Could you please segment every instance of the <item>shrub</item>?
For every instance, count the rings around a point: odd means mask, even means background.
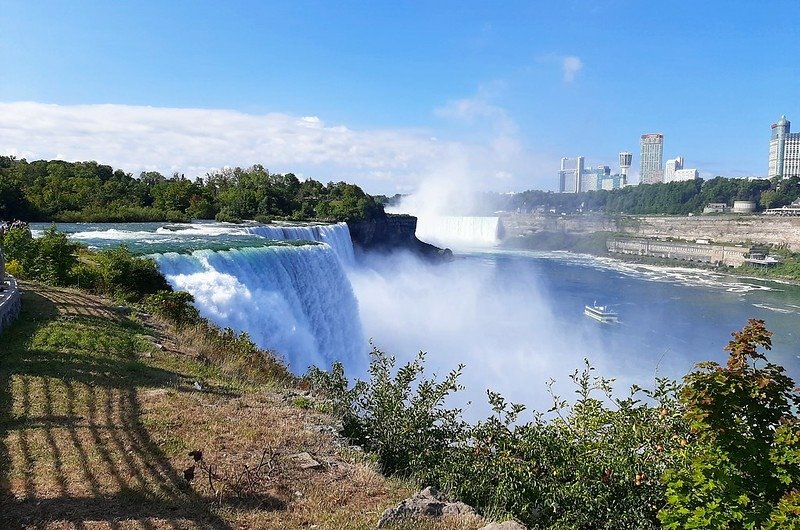
[[[659,516],[665,528],[760,528],[764,527],[789,528],[780,521],[798,520],[798,492],[800,488],[800,419],[797,415],[800,401],[791,378],[785,375],[783,368],[768,362],[758,348],[771,349],[771,333],[766,329],[763,321],[751,319],[742,330],[733,334],[733,339],[726,348],[730,356],[725,367],[712,362],[700,363],[695,371],[687,376],[680,397],[694,439],[677,456],[676,465],[668,469],[664,476],[667,487],[667,504]]]
[[[27,279],[26,274],[20,262],[16,260],[12,260],[5,264],[5,271],[12,276],[19,279]]]
[[[190,293],[183,291],[171,292],[173,291],[161,291],[157,293],[145,296],[143,300],[143,304],[148,311],[166,320],[175,326],[180,328],[187,325],[197,324],[200,318],[197,310],[192,304],[194,298]]]
[[[460,418],[460,409],[449,409],[444,406],[445,397],[459,388],[457,382],[462,366],[452,371],[440,382],[430,379],[417,380],[423,371],[425,352],[420,352],[415,360],[399,368],[394,376],[395,358],[373,347],[369,381],[359,381],[349,390],[342,366],[336,363],[329,374],[313,367],[307,377],[314,389],[332,401],[334,410],[338,412],[343,422],[344,434],[367,450],[376,453],[385,473],[406,475],[440,466],[450,445],[465,425]]]
[[[95,257],[102,279],[102,286],[104,291],[126,301],[139,301],[146,295],[172,289],[159,271],[155,262],[151,259],[132,255],[126,246],[122,245],[114,249],[99,251]]]
[[[76,253],[80,245],[70,242],[65,234],[58,232],[53,225],[45,231],[41,238],[34,239],[28,226],[11,228],[2,236],[2,242],[5,258],[16,263],[14,268],[21,278],[35,279],[56,285],[68,285],[71,279],[70,274],[73,267],[77,262]]]
[[[623,399],[614,399],[612,381],[593,375],[594,370],[587,362],[585,368],[572,374],[578,398],[573,405],[554,395],[554,406],[549,410],[557,415],[551,422],[538,412],[529,423],[520,423],[519,418],[525,407],[507,402],[498,393],[488,392],[494,415],[465,432],[445,466],[436,472],[443,485],[468,502],[499,514],[509,514],[521,519],[532,528],[655,528],[659,527],[656,515],[663,502],[664,489],[657,479],[670,460],[668,448],[676,443],[675,433],[682,431],[679,418],[674,412],[676,383],[660,379],[654,392],[633,387],[629,396]]]

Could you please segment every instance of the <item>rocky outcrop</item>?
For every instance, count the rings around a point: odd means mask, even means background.
[[[424,517],[460,516],[467,517],[478,517],[473,508],[464,503],[451,501],[444,495],[433,487],[427,487],[420,492],[402,501],[396,506],[384,511],[378,523],[377,528],[384,528],[403,520]]]
[[[394,215],[390,214],[383,218],[347,223],[355,249],[360,252],[381,252],[386,253],[398,250],[407,250],[432,261],[444,261],[452,259],[452,252],[448,249],[442,249],[419,240],[415,236],[417,222],[417,218],[409,215]]]

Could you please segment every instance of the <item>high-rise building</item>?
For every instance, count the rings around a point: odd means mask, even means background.
[[[684,158],[679,156],[674,159],[668,159],[665,166],[664,177],[663,182],[672,182],[675,178],[675,172],[678,170],[683,169]]]
[[[574,159],[562,158],[559,173],[559,193],[576,193],[581,191],[581,176],[584,171],[584,157],[578,157]]]
[[[791,133],[790,128],[790,121],[785,116],[781,116],[780,120],[771,126],[772,130],[769,151],[769,155],[768,178],[777,177],[781,177],[800,176],[800,133]]]
[[[641,135],[640,175],[640,182],[643,184],[650,184],[662,182],[664,174],[663,167],[663,135],[659,133],[650,133]]]
[[[622,178],[621,187],[625,187],[627,184],[628,175],[632,160],[632,153],[628,152],[619,152],[619,158],[620,174]]]
[[[691,168],[683,168],[675,171],[671,181],[669,182],[679,182],[684,181],[695,180],[699,177],[699,173],[697,169]]]
[[[624,175],[612,175],[610,167],[604,165],[593,168],[585,166],[584,157],[579,157],[575,158],[562,158],[559,173],[559,193],[576,193],[580,192],[593,191],[617,189],[623,187]]]

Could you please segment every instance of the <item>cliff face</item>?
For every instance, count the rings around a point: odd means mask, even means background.
[[[448,249],[441,249],[417,239],[415,235],[417,218],[409,215],[390,215],[382,219],[354,222],[347,223],[355,249],[361,252],[381,252],[386,253],[400,249],[408,250],[427,259],[438,261],[451,259],[453,253]]]
[[[765,243],[784,246],[795,252],[800,251],[800,217],[777,217],[757,215],[701,216],[684,217],[678,216],[627,216],[615,218],[604,217],[600,215],[551,216],[535,214],[514,214],[502,217],[507,239],[542,232],[564,232],[580,234],[602,231],[626,233],[635,236],[655,238],[660,237],[670,237],[690,240],[699,239],[708,239],[712,241],[742,243]]]

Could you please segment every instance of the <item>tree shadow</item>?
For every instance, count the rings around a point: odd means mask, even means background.
[[[23,296],[23,311],[19,320],[0,336],[0,514],[0,528],[38,527],[53,521],[69,522],[79,529],[87,522],[102,522],[114,529],[134,521],[142,528],[182,528],[189,524],[197,528],[220,529],[232,528],[212,508],[212,501],[195,493],[145,426],[139,387],[165,387],[177,392],[192,391],[186,375],[149,366],[134,356],[98,356],[45,349],[30,349],[30,343],[38,329],[59,317],[61,306],[36,292],[26,291]],[[276,499],[261,499],[263,507],[283,508]]]

